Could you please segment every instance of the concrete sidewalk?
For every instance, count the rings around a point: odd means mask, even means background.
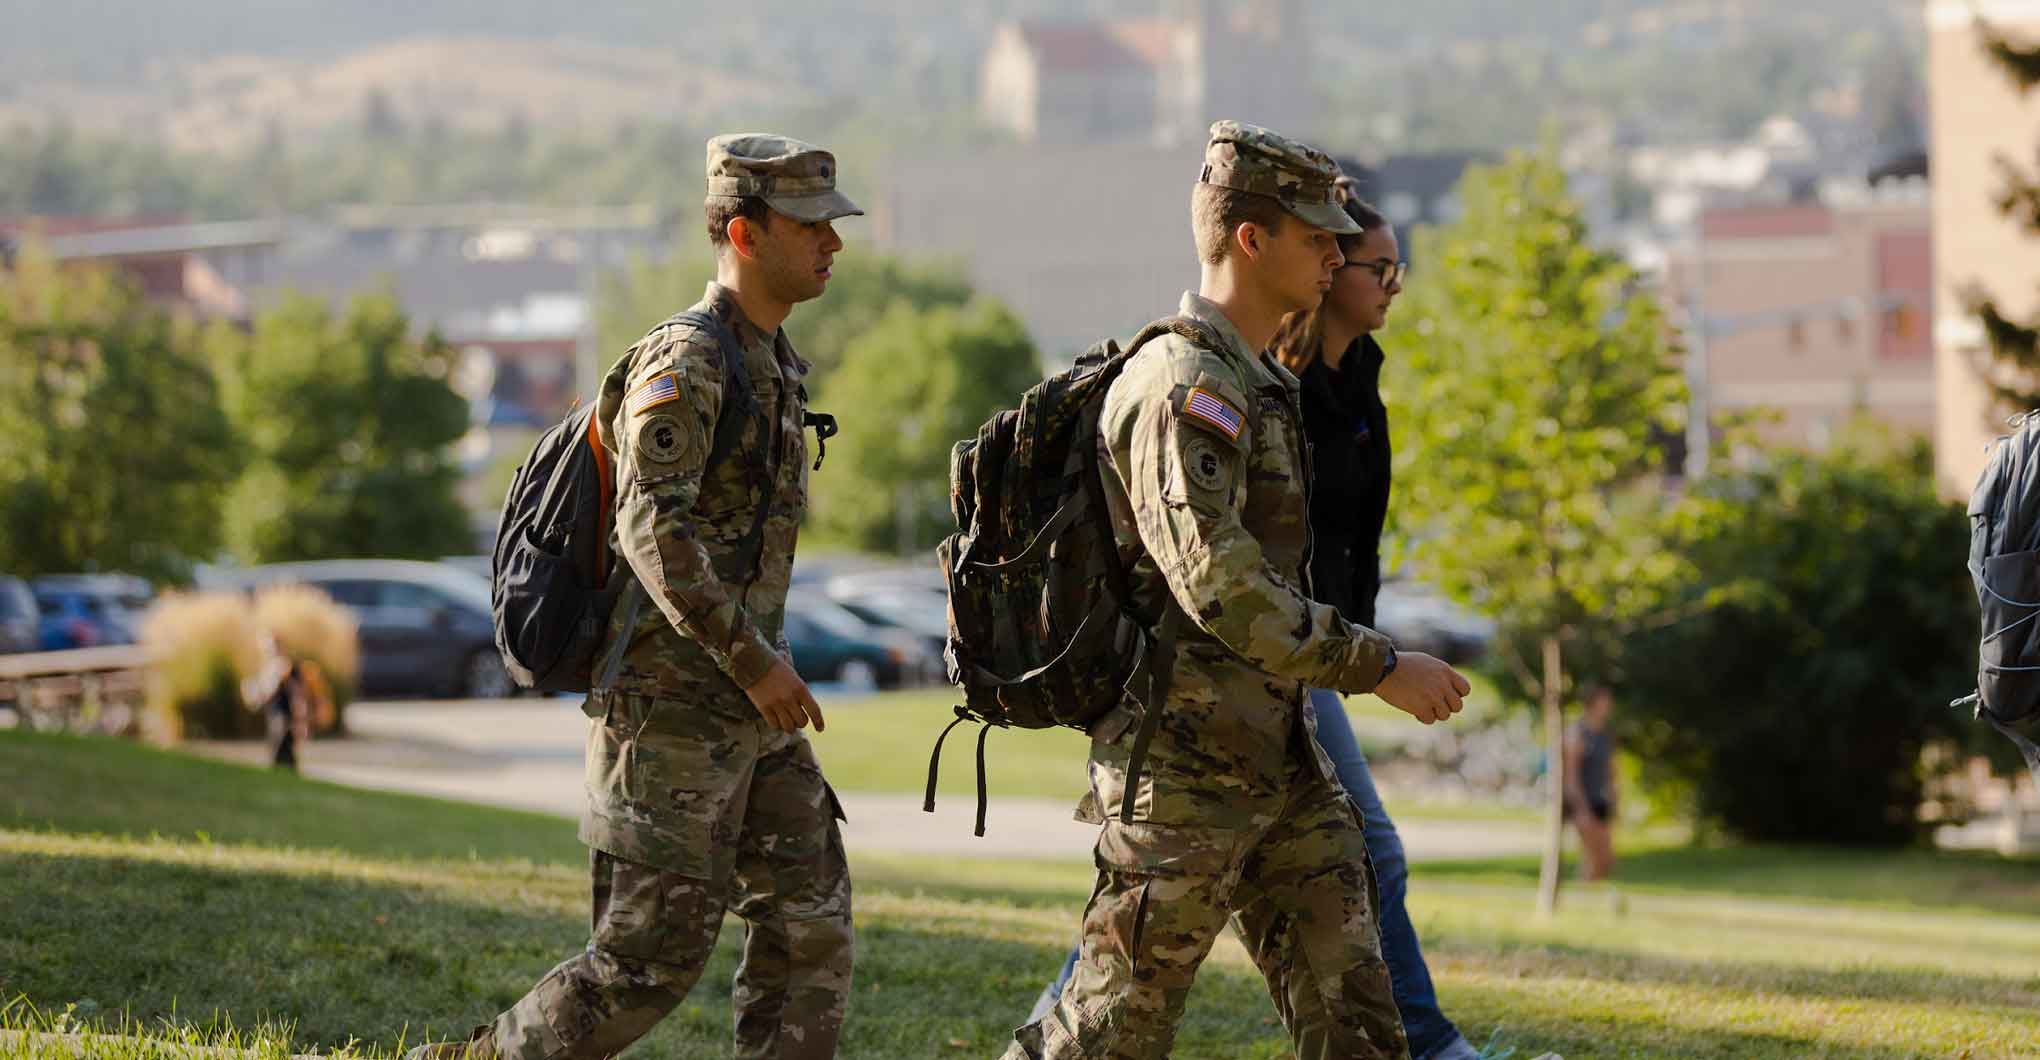
[[[318,742],[301,751],[302,771],[306,776],[353,786],[405,792],[576,817],[583,806],[583,746],[588,722],[572,702],[560,699],[500,701],[361,703],[348,708],[349,739]],[[933,814],[924,813],[919,793],[838,792],[846,812],[845,842],[850,851],[992,858],[1088,859],[1097,828],[1071,819],[1075,800],[992,795],[986,836],[973,837],[975,806],[973,797],[944,795]],[[1537,853],[1539,845],[1536,827],[1517,823],[1416,818],[1397,822],[1411,860],[1461,859]],[[259,743],[193,743],[191,750],[233,760],[260,763],[266,751]]]

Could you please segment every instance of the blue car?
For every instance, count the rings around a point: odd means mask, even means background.
[[[41,650],[59,650],[135,643],[139,634],[140,617],[153,596],[153,589],[146,580],[132,575],[116,574],[52,575],[35,579],[30,585],[39,613],[38,645]]]

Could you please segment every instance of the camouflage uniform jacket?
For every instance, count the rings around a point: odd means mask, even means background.
[[[596,725],[588,750],[589,807],[582,826],[583,841],[621,856],[690,871],[659,853],[682,845],[680,837],[660,838],[687,822],[662,818],[640,787],[657,787],[660,743],[743,743],[718,738],[725,727],[763,724],[743,690],[789,654],[781,629],[799,523],[805,510],[809,464],[803,428],[805,364],[782,333],[766,334],[745,319],[731,292],[712,282],[696,309],[720,316],[738,340],[756,402],[727,458],[703,475],[725,396],[723,356],[712,335],[683,324],[657,327],[620,359],[604,380],[597,416],[602,442],[617,458],[616,551],[636,575],[651,606],[639,606],[634,627],[623,630],[627,607],[617,607],[608,635],[630,637],[616,681],[589,699],[591,714],[604,715],[615,692],[651,697],[666,705],[627,734]],[[768,496],[770,504],[755,568],[743,543]],[[700,746],[673,749],[676,762],[700,758]]]
[[[1173,679],[1137,792],[1135,818],[1157,824],[1250,828],[1272,822],[1298,769],[1337,781],[1315,738],[1315,720],[1304,695],[1311,685],[1355,693],[1373,689],[1392,644],[1371,629],[1355,626],[1309,594],[1309,467],[1296,379],[1277,362],[1250,350],[1222,310],[1194,293],[1186,293],[1180,312],[1206,325],[1224,341],[1209,350],[1171,333],[1146,344],[1111,388],[1099,423],[1106,491],[1122,553],[1134,575],[1136,601],[1150,615],[1175,607],[1178,637]],[[1119,805],[1138,707],[1131,701],[1093,727],[1092,787],[1078,817],[1095,821]]]

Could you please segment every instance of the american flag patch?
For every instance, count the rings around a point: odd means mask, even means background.
[[[666,403],[677,400],[680,396],[677,374],[669,372],[655,377],[642,384],[629,395],[626,403],[628,414],[635,415]]]
[[[1244,417],[1232,404],[1212,391],[1200,387],[1189,389],[1180,408],[1181,415],[1200,422],[1224,434],[1228,440],[1237,441],[1244,424]]]

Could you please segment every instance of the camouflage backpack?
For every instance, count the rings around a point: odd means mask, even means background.
[[[1123,818],[1129,818],[1140,767],[1159,718],[1173,660],[1173,607],[1156,623],[1133,611],[1130,574],[1121,561],[1103,489],[1097,431],[1107,391],[1142,345],[1171,332],[1204,346],[1216,346],[1220,339],[1196,321],[1178,317],[1148,324],[1123,351],[1112,339],[1091,347],[1068,371],[1051,377],[1024,393],[1019,409],[1001,412],[952,450],[950,507],[959,529],[938,547],[951,606],[945,659],[949,678],[964,694],[931,754],[924,809],[932,813],[941,749],[948,734],[965,721],[979,721],[977,835],[984,835],[987,798],[984,765],[985,741],[992,727],[1034,729],[1062,726],[1086,731],[1132,692],[1143,696],[1144,709],[1129,763]]]

